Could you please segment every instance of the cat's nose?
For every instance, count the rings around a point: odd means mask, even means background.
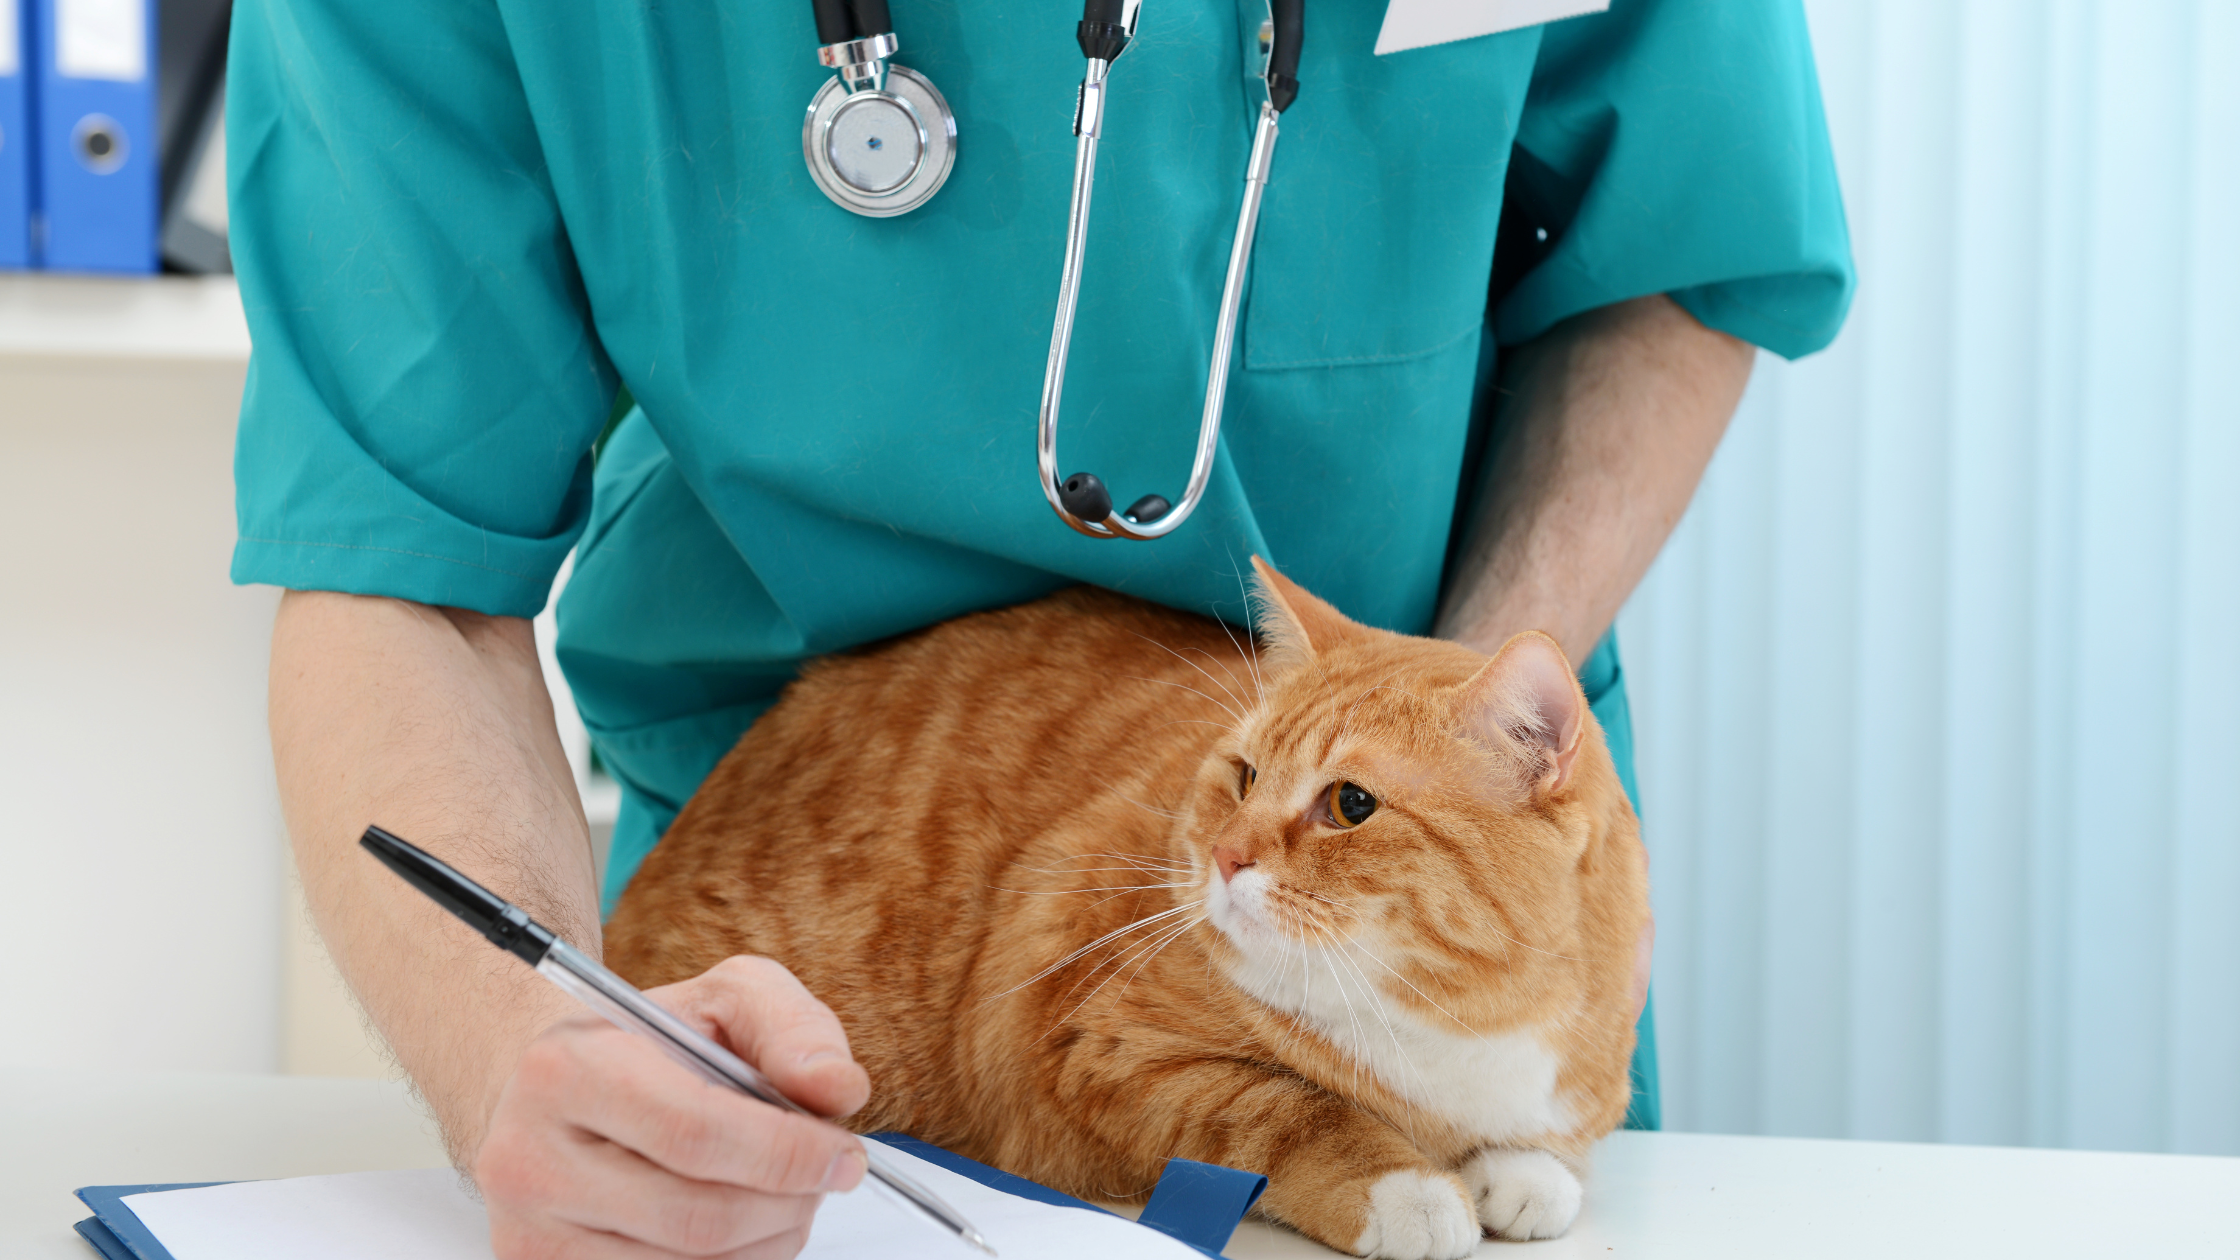
[[[1225,883],[1233,879],[1238,870],[1255,864],[1246,860],[1243,855],[1224,846],[1215,846],[1212,856],[1222,879]]]

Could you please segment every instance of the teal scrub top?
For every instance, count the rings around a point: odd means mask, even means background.
[[[1245,616],[1241,576],[1257,553],[1361,621],[1417,634],[1431,628],[1475,417],[1482,425],[1497,351],[1590,308],[1662,291],[1708,325],[1793,358],[1827,344],[1846,311],[1854,276],[1803,13],[1797,0],[1615,0],[1608,13],[1382,57],[1371,55],[1386,0],[1312,0],[1296,104],[1286,113],[1258,236],[1216,471],[1194,518],[1157,543],[1088,540],[1061,525],[1039,492],[1032,441],[1073,167],[1074,10],[1013,0],[893,0],[902,61],[932,78],[958,115],[958,158],[945,188],[922,210],[884,221],[847,214],[814,189],[801,159],[801,118],[825,72],[803,0],[238,0],[226,111],[233,250],[254,343],[239,432],[236,581],[386,595],[504,615],[534,615],[571,547],[578,560],[560,607],[560,657],[602,760],[626,789],[609,868],[609,901],[706,773],[806,658],[1085,581],[1234,620]],[[1253,0],[1153,0],[1113,77],[1060,448],[1065,470],[1096,469],[1123,503],[1185,481],[1259,88]],[[1554,224],[1544,256],[1489,310],[1487,292],[1506,183]],[[1607,641],[1582,671],[1631,781],[1631,745],[1614,645]],[[638,404],[592,456],[622,386]]]

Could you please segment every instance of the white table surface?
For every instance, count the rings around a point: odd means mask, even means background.
[[[1719,1257],[1723,1260],[1868,1257],[2230,1257],[2240,1260],[2240,1159],[1674,1134],[1619,1133],[1601,1146],[1582,1218],[1564,1239],[1526,1245],[1486,1242],[1480,1257]],[[442,1164],[442,1151],[431,1126],[397,1084],[271,1076],[151,1073],[122,1077],[20,1071],[0,1085],[0,1258],[87,1260],[93,1255],[71,1229],[86,1213],[70,1192],[80,1185],[243,1179]],[[1228,1250],[1236,1260],[1303,1260],[1332,1254],[1284,1230],[1247,1221]]]
[[[245,363],[251,342],[238,289],[233,276],[100,276],[45,273],[0,273],[0,357],[23,356],[50,359],[166,360]]]

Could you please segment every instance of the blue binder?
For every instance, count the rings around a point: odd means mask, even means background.
[[[33,265],[31,228],[34,199],[33,156],[36,147],[31,83],[35,53],[29,25],[29,0],[0,0],[0,269],[22,269]]]
[[[147,273],[157,270],[159,141],[156,123],[156,0],[36,0],[35,27],[39,49],[37,91],[39,188],[45,223],[43,261],[47,269]]]

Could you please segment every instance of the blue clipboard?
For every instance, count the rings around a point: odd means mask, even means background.
[[[1138,1222],[1218,1260],[1239,1223],[1267,1186],[1264,1175],[1176,1158],[1170,1160]],[[122,1200],[129,1195],[227,1184],[206,1182],[84,1187],[75,1193],[95,1214],[77,1224],[76,1230],[106,1260],[171,1260],[170,1254]],[[1091,1204],[903,1134],[881,1133],[875,1139],[993,1189],[1046,1204],[1105,1211]]]
[[[1137,1223],[1166,1234],[1217,1260],[1239,1224],[1267,1187],[1265,1175],[1190,1160],[1170,1159]],[[1095,1205],[903,1134],[874,1134],[874,1139],[994,1189],[1042,1203],[1104,1211]]]
[[[126,1196],[152,1192],[195,1188],[226,1183],[207,1182],[85,1187],[76,1191],[77,1196],[96,1214],[77,1224],[76,1231],[107,1260],[171,1260],[168,1252],[122,1201]]]

